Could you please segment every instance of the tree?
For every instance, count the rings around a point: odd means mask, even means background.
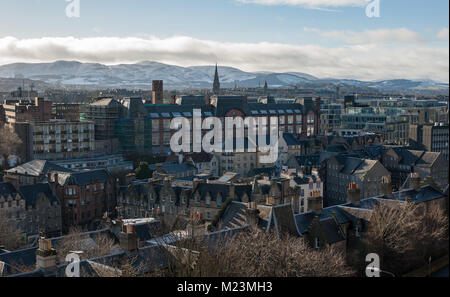
[[[140,162],[138,169],[137,167],[135,171],[136,177],[136,179],[140,180],[143,179],[148,179],[152,177],[153,172],[149,167],[148,163],[146,162]]]
[[[396,275],[401,275],[419,267],[426,265],[430,256],[434,259],[442,256],[448,252],[448,219],[444,212],[436,206],[423,207],[424,205],[418,206],[412,203],[403,203],[405,204],[389,205],[382,204],[375,206],[374,210],[371,216],[369,227],[364,243],[366,251],[362,255],[364,256],[369,253],[377,253],[380,257],[381,265],[381,269],[394,273]],[[365,260],[361,258],[361,263]]]
[[[14,229],[16,223],[7,219],[8,215],[5,211],[0,211],[0,246],[1,246],[8,250],[15,250],[26,247],[23,234],[15,228]]]
[[[117,247],[113,238],[105,234],[100,233],[92,236],[86,233],[83,233],[80,228],[73,228],[68,235],[64,236],[54,247],[57,251],[58,259],[59,263],[65,263],[65,257],[70,253],[74,251],[79,251],[83,253],[80,256],[81,259],[92,259],[111,254],[113,250]]]
[[[4,163],[2,164],[3,168],[7,168],[9,167],[8,162],[8,157],[11,155],[16,153],[18,149],[22,142],[21,140],[11,127],[10,127],[6,125],[0,125],[0,156],[3,157],[3,161]]]
[[[320,250],[311,249],[305,239],[298,237],[284,237],[280,239],[272,232],[266,232],[255,229],[250,229],[228,238],[224,241],[219,240],[214,244],[191,239],[179,244],[171,253],[175,258],[177,265],[164,272],[159,272],[163,275],[178,277],[345,277],[354,275],[354,270],[346,265],[344,254],[330,246]]]

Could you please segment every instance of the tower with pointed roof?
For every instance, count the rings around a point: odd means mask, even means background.
[[[265,81],[264,86],[264,95],[267,95],[268,91],[268,86],[267,81]]]
[[[220,91],[220,84],[218,72],[218,67],[216,63],[215,74],[213,85],[213,94],[215,95],[219,95]]]

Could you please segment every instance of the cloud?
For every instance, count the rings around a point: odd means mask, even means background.
[[[423,41],[421,36],[417,33],[406,28],[388,29],[367,30],[358,32],[349,30],[343,30],[323,31],[317,28],[313,28],[305,27],[304,30],[306,32],[312,32],[324,37],[346,42],[352,44],[370,44],[393,43],[417,43]]]
[[[366,5],[370,2],[367,0],[235,0],[245,4],[252,4],[267,5],[271,6],[276,5],[299,6],[306,8],[314,9],[328,7],[349,7],[347,6],[356,7],[361,7]]]
[[[370,80],[398,78],[413,79],[431,79],[448,82],[449,76],[449,47],[427,47],[421,44],[402,44],[402,46],[393,46],[381,44],[357,44],[332,48],[314,45],[296,45],[264,42],[258,43],[237,43],[202,40],[184,36],[178,36],[164,39],[155,37],[130,37],[126,38],[106,37],[74,38],[74,37],[21,39],[10,37],[0,38],[0,64],[19,62],[50,62],[58,60],[74,60],[107,64],[132,63],[148,60],[183,66],[202,65],[211,65],[218,61],[220,65],[236,67],[245,71],[274,71],[278,72],[297,71],[308,73],[320,77],[352,78]]]
[[[449,40],[449,28],[447,27],[448,28],[444,28],[440,30],[437,36],[440,39],[445,40]]]

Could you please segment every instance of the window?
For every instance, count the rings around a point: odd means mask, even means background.
[[[154,133],[152,136],[152,145],[157,146],[160,144],[160,134],[158,133]]]
[[[159,122],[160,124],[159,120],[152,120],[152,131],[159,131],[159,125],[160,127]]]
[[[209,205],[210,205],[211,201],[211,197],[208,195],[206,198],[206,204]]]
[[[164,130],[166,131],[170,130],[170,124],[171,120],[169,119],[164,119],[163,124]]]

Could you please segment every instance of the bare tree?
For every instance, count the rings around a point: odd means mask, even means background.
[[[15,228],[15,221],[13,226],[12,223],[8,218],[8,214],[4,212],[0,211],[0,246],[2,246],[8,250],[15,250],[26,247],[26,244],[24,238],[21,232]]]
[[[400,275],[425,265],[430,257],[435,259],[448,253],[448,219],[444,212],[436,206],[431,206],[425,211],[425,206],[418,206],[412,203],[406,203],[394,206],[383,204],[375,207],[371,217],[369,227],[365,241],[365,253],[377,253],[380,257],[382,269]]]
[[[18,148],[22,143],[21,139],[18,136],[10,126],[4,125],[0,125],[0,155],[1,157],[2,155],[4,164],[2,164],[3,168],[8,168],[9,166],[8,161],[8,157],[11,155],[16,153]]]
[[[65,257],[70,253],[76,251],[82,252],[80,255],[80,259],[92,259],[111,254],[114,248],[118,248],[113,238],[110,237],[106,234],[97,234],[90,236],[85,233],[84,234],[80,228],[73,228],[68,235],[63,237],[60,242],[58,242],[54,248],[57,250],[58,258],[59,263],[65,263]]]
[[[166,276],[187,277],[320,277],[344,277],[354,275],[354,271],[345,263],[345,257],[341,252],[330,247],[319,250],[312,249],[303,238],[293,237],[285,237],[280,239],[274,234],[253,229],[236,235],[224,241],[218,240],[211,247],[211,242],[207,243],[194,240],[187,241],[172,250],[172,254],[177,260],[177,265],[162,273]]]

